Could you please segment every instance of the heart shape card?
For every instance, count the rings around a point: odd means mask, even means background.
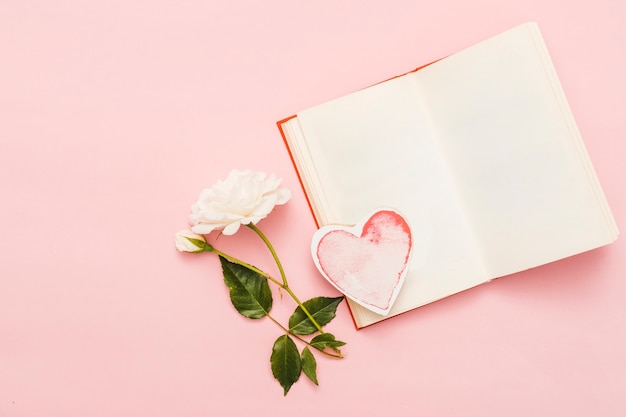
[[[314,262],[321,274],[339,291],[358,304],[378,314],[384,315],[388,314],[404,282],[412,251],[412,236],[408,222],[402,215],[393,209],[383,208],[375,211],[360,223],[352,227],[333,225],[324,226],[313,234],[311,249]]]

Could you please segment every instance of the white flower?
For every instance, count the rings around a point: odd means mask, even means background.
[[[175,235],[175,239],[176,247],[179,251],[184,252],[202,252],[206,243],[205,238],[188,230],[182,230]]]
[[[198,200],[191,208],[192,212],[190,219],[193,226],[192,231],[199,234],[207,234],[214,230],[222,230],[222,234],[229,235],[235,234],[241,225],[255,224],[267,216],[275,206],[286,203],[291,196],[290,190],[285,188],[279,188],[281,180],[273,174],[268,177],[264,172],[254,173],[248,170],[244,171],[232,170],[225,180],[219,181],[211,187],[202,191]]]

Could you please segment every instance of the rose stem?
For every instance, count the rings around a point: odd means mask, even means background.
[[[309,319],[315,327],[320,333],[324,333],[321,327],[302,303],[289,287],[286,276],[284,270],[275,250],[269,240],[262,232],[259,228],[251,223],[246,225],[255,232],[264,242],[270,251],[275,261],[280,272],[283,283],[282,288],[285,289],[298,305]]]
[[[305,314],[309,318],[320,333],[324,333],[319,325],[293,292],[289,287],[277,280],[267,273],[239,259],[229,255],[217,249],[211,245],[206,244],[204,248],[205,251],[215,253],[231,262],[238,264],[255,272],[276,284],[280,288],[285,289],[301,308]]]

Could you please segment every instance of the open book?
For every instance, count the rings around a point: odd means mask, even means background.
[[[357,327],[363,327],[502,276],[531,268],[611,243],[617,239],[618,231],[593,169],[537,25],[529,22],[418,70],[309,109],[278,123],[318,225],[353,224],[377,207],[393,207],[407,217],[413,231],[413,254],[404,285],[389,315],[384,317],[348,301]]]

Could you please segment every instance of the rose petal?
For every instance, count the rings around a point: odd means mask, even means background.
[[[198,201],[191,206],[190,220],[195,232],[206,234],[214,230],[223,230],[223,234],[235,234],[239,229],[241,224],[256,223],[267,216],[277,205],[286,203],[291,198],[291,192],[285,188],[280,188],[281,180],[273,174],[268,177],[264,172],[258,172],[232,170],[224,181],[219,181],[211,187],[201,191]]]

